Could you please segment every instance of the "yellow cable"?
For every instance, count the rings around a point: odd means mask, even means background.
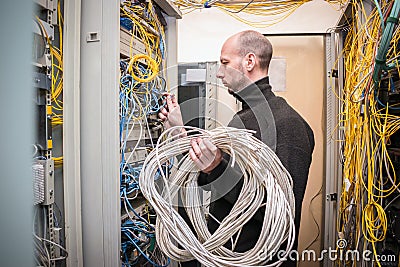
[[[388,225],[386,214],[382,204],[382,200],[399,190],[399,183],[396,178],[393,163],[390,158],[387,148],[391,136],[400,129],[400,117],[389,114],[389,107],[377,108],[378,104],[375,98],[375,89],[372,80],[373,67],[375,63],[375,57],[382,33],[380,25],[381,21],[378,13],[375,9],[371,14],[367,14],[362,2],[357,1],[352,3],[353,12],[348,35],[342,52],[346,76],[343,90],[338,97],[342,104],[339,120],[342,127],[338,125],[335,129],[343,129],[344,136],[343,145],[343,182],[339,205],[337,227],[338,232],[345,232],[347,226],[352,223],[355,230],[352,236],[355,245],[360,239],[360,234],[365,238],[364,247],[372,246],[375,259],[379,265],[375,243],[384,240]],[[396,48],[400,38],[398,28],[391,41],[391,45],[387,57],[388,61],[395,63],[396,70],[399,70],[398,60],[400,56]],[[383,1],[381,7],[383,12],[390,7],[390,1]],[[352,206],[355,214],[349,214]],[[359,208],[354,207],[361,207],[361,214]],[[391,172],[392,176],[388,176]]]
[[[158,68],[157,63],[154,59],[147,55],[143,54],[135,54],[131,59],[128,66],[128,69],[132,76],[135,80],[142,83],[146,83],[151,81],[155,78],[158,73]],[[148,62],[149,70],[151,70],[150,74],[147,78],[138,77],[133,70],[133,65],[141,59],[145,59]],[[141,72],[138,67],[137,70],[139,73]],[[147,73],[144,74],[147,75]]]

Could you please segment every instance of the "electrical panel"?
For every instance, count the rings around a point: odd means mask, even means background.
[[[32,177],[33,181],[34,222],[33,229],[36,266],[83,266],[89,262],[105,262],[105,255],[101,260],[93,259],[90,252],[94,250],[92,240],[96,239],[87,230],[85,208],[94,206],[93,201],[100,202],[99,195],[92,196],[87,188],[92,186],[92,172],[82,178],[88,166],[86,159],[86,137],[97,124],[89,129],[82,126],[86,118],[83,114],[73,113],[78,105],[83,111],[88,105],[85,93],[92,84],[85,83],[86,61],[87,51],[97,51],[98,44],[102,45],[106,35],[104,28],[93,29],[87,23],[93,17],[77,6],[93,4],[88,2],[72,1],[66,2],[65,17],[66,26],[64,35],[64,0],[35,0],[35,7],[32,52],[33,76],[33,87],[35,91],[36,115],[35,125],[37,129],[33,147]],[[119,149],[119,175],[109,175],[103,180],[112,179],[120,182],[119,192],[113,191],[113,195],[120,194],[120,222],[121,232],[117,235],[111,235],[102,248],[103,253],[112,250],[111,261],[118,260],[120,266],[174,265],[163,254],[157,246],[154,233],[155,221],[155,212],[140,193],[138,178],[143,162],[154,146],[163,130],[163,126],[157,114],[165,103],[165,93],[170,93],[170,82],[175,80],[167,78],[167,21],[174,21],[168,16],[181,17],[180,11],[167,1],[160,0],[155,3],[151,1],[119,1],[120,25],[119,29],[120,40],[112,38],[114,47],[120,47],[119,74],[119,80],[119,130],[119,146],[111,145],[111,150],[116,154]],[[63,42],[65,42],[66,60],[74,59],[82,73],[70,73],[68,81],[74,84],[64,95]],[[68,96],[69,104],[64,113],[68,114],[79,133],[64,128],[63,111],[63,95]],[[103,210],[102,225],[98,230],[107,233],[114,232],[106,226],[119,226],[111,223],[106,225]],[[76,14],[82,12],[83,19],[75,24],[72,20]],[[76,35],[77,28],[84,32],[87,26],[91,28],[78,39]],[[69,155],[65,154],[67,166],[63,166],[63,148],[69,151]],[[110,116],[107,120],[111,124],[117,122]],[[81,168],[77,171],[71,171],[71,165]],[[112,170],[117,171],[118,165],[112,164]],[[114,254],[115,249],[119,243],[119,252]],[[71,134],[76,136],[71,144]],[[69,196],[72,189],[75,196]],[[103,14],[103,19],[111,18]],[[64,178],[64,172],[70,174]],[[71,70],[70,65],[64,68]],[[79,59],[73,57],[79,54]],[[110,2],[103,5],[110,6]],[[121,242],[114,242],[120,238]]]
[[[380,2],[350,1],[337,27],[331,29],[332,45],[335,56],[331,61],[335,63],[328,72],[332,91],[327,93],[336,95],[336,107],[337,114],[331,114],[331,118],[337,117],[337,125],[327,135],[331,138],[336,137],[337,151],[340,165],[334,178],[337,184],[337,192],[327,187],[327,202],[330,208],[330,202],[336,202],[336,214],[332,214],[337,223],[326,223],[332,218],[325,218],[329,244],[325,243],[325,249],[331,248],[338,252],[336,259],[329,261],[329,266],[398,266],[400,247],[399,230],[400,192],[399,188],[400,162],[400,81],[398,58],[398,43],[400,33],[397,21],[400,11],[400,6],[394,1]],[[327,184],[332,184],[330,180]],[[332,199],[333,194],[336,198]]]
[[[53,0],[35,0],[34,4],[35,10],[33,20],[33,39],[32,50],[33,80],[32,87],[35,92],[33,100],[35,104],[35,126],[36,132],[33,145],[33,161],[32,165],[34,206],[33,235],[36,266],[65,266],[66,250],[63,245],[62,217],[60,209],[56,202],[55,178],[56,174],[55,169],[60,167],[62,163],[62,157],[54,157],[54,145],[61,146],[54,143],[54,131],[59,131],[62,124],[62,91],[63,87],[62,60],[62,17],[61,12],[62,2]]]
[[[144,160],[155,145],[164,128],[157,114],[166,102],[164,94],[169,92],[166,74],[166,41],[165,32],[167,25],[163,13],[159,6],[151,1],[144,2],[128,1],[121,2],[120,25],[120,159],[121,233],[121,258],[122,266],[145,266],[150,265],[165,266],[169,264],[169,260],[163,254],[157,246],[154,230],[156,217],[155,213],[140,192],[138,179]]]

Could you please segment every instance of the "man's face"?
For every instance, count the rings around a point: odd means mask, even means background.
[[[249,84],[249,79],[245,76],[243,64],[243,57],[239,56],[238,50],[235,39],[230,38],[226,41],[221,50],[220,62],[221,64],[218,70],[217,74],[217,78],[221,79],[223,84],[228,88],[228,92],[231,94],[239,91]]]

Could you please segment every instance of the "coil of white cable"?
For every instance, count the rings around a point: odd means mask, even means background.
[[[274,152],[252,135],[251,131],[242,129],[220,127],[209,131],[190,127],[185,127],[188,133],[198,133],[193,135],[183,135],[179,138],[169,135],[178,128],[174,126],[163,133],[154,149],[145,160],[139,179],[140,188],[143,194],[153,207],[157,214],[156,229],[156,240],[162,251],[170,258],[177,261],[187,261],[195,258],[205,266],[279,266],[291,250],[295,234],[294,222],[295,206],[291,177]],[[243,174],[243,187],[239,197],[230,213],[221,223],[218,229],[212,234],[208,231],[205,217],[197,184],[199,170],[187,155],[182,157],[179,162],[174,164],[169,175],[163,172],[164,166],[178,156],[187,154],[190,148],[190,140],[199,136],[208,139],[224,152],[229,154],[234,162],[239,166]],[[242,226],[253,217],[256,212],[262,205],[266,205],[262,230],[255,246],[251,249],[242,253],[232,251],[222,246],[240,232]],[[180,193],[187,213],[195,229],[196,235],[192,232],[187,224],[178,213],[174,204],[174,198]],[[154,178],[157,172],[161,172],[163,183],[163,189],[158,188]],[[284,253],[279,252],[279,257],[272,259],[286,240],[286,245]]]

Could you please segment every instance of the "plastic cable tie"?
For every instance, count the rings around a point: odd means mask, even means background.
[[[376,57],[375,62],[380,65],[385,65],[386,64],[386,60],[385,59],[381,59],[377,58]]]
[[[386,21],[387,23],[391,23],[398,24],[399,20],[398,18],[394,17],[388,17]]]

